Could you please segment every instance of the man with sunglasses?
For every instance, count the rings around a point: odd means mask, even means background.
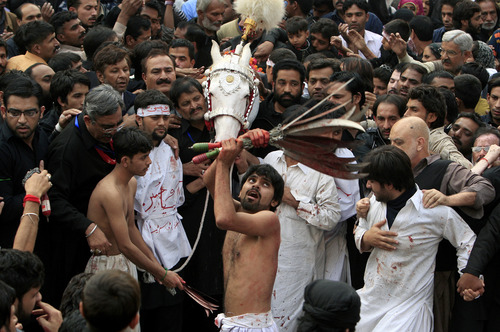
[[[116,164],[112,141],[112,137],[120,127],[122,120],[122,111],[124,104],[120,95],[111,85],[103,84],[90,91],[85,100],[82,113],[73,119],[49,146],[48,158],[48,167],[51,171],[54,186],[48,194],[50,198],[52,207],[52,213],[48,224],[49,232],[48,238],[51,242],[51,259],[44,261],[47,268],[47,276],[45,296],[51,299],[53,303],[57,306],[65,286],[72,276],[83,271],[92,253],[106,255],[111,245],[102,231],[98,228],[94,222],[86,217],[91,194],[98,182],[110,172]]]
[[[19,224],[19,219],[23,212],[23,200],[26,196],[22,181],[27,171],[39,166],[40,161],[44,159],[47,153],[48,145],[48,138],[44,131],[38,127],[38,121],[43,116],[44,108],[42,104],[42,90],[38,84],[27,78],[13,80],[6,88],[3,97],[3,104],[0,108],[4,121],[0,130],[0,194],[5,203],[0,219],[0,247],[5,248],[12,248],[15,234]]]

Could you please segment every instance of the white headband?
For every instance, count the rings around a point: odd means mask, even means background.
[[[170,115],[170,109],[168,105],[162,104],[156,104],[154,105],[150,105],[145,108],[139,108],[137,111],[137,115],[141,117],[144,117],[156,115]]]

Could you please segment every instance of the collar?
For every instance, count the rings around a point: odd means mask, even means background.
[[[45,60],[38,56],[28,51],[26,51],[25,56],[25,58],[29,60],[34,61],[37,63],[40,63],[47,64]]]
[[[85,114],[81,113],[75,119],[74,121],[71,121],[71,125],[75,127],[74,129],[81,137],[84,145],[87,150],[89,149],[93,149],[96,145],[103,145],[103,144],[99,142],[89,133],[84,120],[84,115]],[[75,125],[78,124],[78,126]]]
[[[413,172],[413,173],[415,177],[423,171],[427,166],[440,159],[440,155],[438,154],[432,154],[429,156],[424,158],[414,167]]]
[[[401,210],[406,204],[406,203],[415,193],[417,188],[415,187],[402,193],[400,196],[393,200],[391,200],[387,202],[387,206],[397,210]]]
[[[16,136],[12,130],[8,127],[6,122],[4,121],[0,128],[0,142],[6,142],[12,138],[12,139],[17,140],[20,142],[24,143],[24,141],[20,138]],[[34,129],[32,144],[33,148],[38,140],[38,139],[40,127],[38,126]]]
[[[307,166],[299,162],[295,165],[289,167],[297,167],[306,175],[310,173],[311,170],[312,169]],[[279,152],[276,159],[280,162],[284,163],[286,165],[285,155],[282,150],[280,154]]]

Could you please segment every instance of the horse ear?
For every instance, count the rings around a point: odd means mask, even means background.
[[[217,63],[222,60],[222,57],[220,53],[220,48],[217,42],[213,40],[212,39],[212,43],[211,54],[212,60],[214,64]]]
[[[248,66],[249,64],[250,58],[251,56],[250,43],[247,43],[244,47],[242,53],[239,63],[242,66]]]

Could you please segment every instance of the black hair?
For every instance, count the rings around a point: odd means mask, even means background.
[[[107,41],[111,41],[113,39],[117,37],[116,32],[109,28],[101,25],[99,25],[90,29],[86,34],[83,43],[83,47],[87,58],[90,62],[92,60],[95,53],[101,44]]]
[[[0,75],[0,91],[4,91],[6,88],[10,83],[20,79],[30,79],[30,78],[25,72],[17,70],[11,70],[2,75]]]
[[[80,6],[81,2],[81,0],[67,0],[67,7],[68,9],[72,7],[76,9]]]
[[[82,61],[79,55],[71,52],[65,52],[63,53],[58,53],[53,57],[49,60],[47,64],[57,73],[59,71],[71,69],[73,68],[73,64]]]
[[[137,96],[134,102],[134,106],[136,113],[139,108],[145,108],[151,105],[155,105],[159,104],[164,105],[168,105],[172,111],[173,105],[171,100],[163,93],[154,89],[150,89],[152,90],[147,90],[137,95]]]
[[[401,19],[394,19],[387,23],[384,27],[384,31],[389,35],[395,33],[393,34],[399,33],[402,39],[403,38],[407,42],[411,34],[411,29],[409,23]]]
[[[14,303],[16,298],[16,294],[14,289],[3,281],[0,279],[0,328],[4,326],[9,327],[10,323],[11,314],[12,306]]]
[[[147,71],[147,65],[146,65],[148,60],[159,56],[167,56],[171,60],[173,68],[175,69],[175,59],[168,54],[168,53],[169,52],[162,48],[152,48],[145,58],[143,58],[141,62],[141,67],[142,73],[146,73]]]
[[[461,68],[460,73],[461,74],[454,78],[456,79],[457,78],[463,74],[469,74],[475,77],[480,81],[481,85],[481,91],[485,88],[488,83],[489,78],[489,74],[486,68],[482,65],[476,62],[467,62],[469,63],[464,63]]]
[[[133,158],[133,156],[139,153],[146,153],[150,152],[153,148],[153,143],[150,137],[143,131],[136,127],[126,127],[116,132],[116,133],[113,137],[113,146],[115,151],[116,159],[117,163],[120,163],[122,158],[125,157]]]
[[[401,191],[411,190],[415,187],[415,183],[410,159],[404,151],[392,145],[384,145],[369,152],[364,159],[367,163],[361,172],[368,174],[366,179],[378,182],[381,185],[392,185],[396,190]]]
[[[310,71],[319,69],[330,68],[332,69],[333,73],[341,71],[340,70],[340,61],[336,59],[322,58],[324,59],[319,59],[313,60],[308,64],[307,69],[306,76],[308,80],[309,78]]]
[[[179,99],[183,93],[192,93],[197,91],[203,95],[203,88],[201,84],[195,79],[191,77],[185,77],[176,79],[172,84],[170,91],[170,97],[175,106],[178,106]]]
[[[481,94],[482,88],[480,80],[476,77],[472,75],[468,74],[462,74],[454,77],[455,89],[455,96],[462,101],[465,107],[469,109],[474,109],[479,101]]]
[[[39,107],[43,105],[43,95],[42,90],[39,84],[29,78],[19,79],[9,82],[4,91],[3,100],[3,104],[7,109],[7,103],[11,95],[12,96],[16,96],[24,98],[36,97],[38,102]]]
[[[381,65],[383,66],[377,67],[379,68],[374,69],[373,74],[373,78],[377,78],[386,84],[388,84],[390,80],[390,78],[392,74],[392,70],[387,66]]]
[[[305,58],[303,62],[304,64],[309,62],[309,63],[316,60],[323,59],[327,59],[328,57],[324,54],[321,52],[317,52],[319,53],[314,53],[309,55]]]
[[[436,78],[444,78],[453,80],[454,79],[454,75],[447,71],[443,70],[438,70],[436,71],[432,71],[424,75],[422,79],[422,83],[428,84],[432,84],[433,80]]]
[[[441,0],[440,4],[441,8],[440,6],[440,13],[443,5],[448,5],[454,8],[458,3],[462,1],[463,0]]]
[[[491,79],[488,83],[488,94],[491,94],[492,89],[496,87],[500,87],[500,75]]]
[[[348,72],[357,72],[365,85],[367,91],[373,92],[373,67],[368,60],[355,57],[344,57],[341,61],[343,65],[343,71]]]
[[[338,26],[337,25],[333,20],[325,18],[320,18],[317,22],[313,23],[310,28],[310,33],[321,33],[322,37],[329,40],[333,36],[338,36],[339,34]]]
[[[476,124],[477,124],[479,128],[485,127],[487,126],[485,122],[482,121],[480,116],[476,113],[467,112],[463,112],[459,114],[458,115],[455,121],[461,118],[467,118],[471,120]]]
[[[288,34],[296,34],[300,32],[300,31],[304,31],[302,32],[308,31],[308,23],[306,19],[298,16],[295,16],[288,19],[285,24],[286,30]]]
[[[267,164],[259,164],[257,165],[251,165],[246,172],[243,177],[241,181],[242,184],[246,183],[247,179],[254,174],[267,178],[271,183],[273,187],[274,191],[273,200],[278,202],[277,206],[273,207],[271,205],[270,210],[274,211],[281,202],[284,191],[284,182],[280,174],[271,166]]]
[[[141,63],[143,59],[147,57],[151,50],[156,48],[164,50],[166,53],[168,50],[168,46],[165,42],[158,40],[148,40],[139,44],[135,47],[133,51],[132,62],[132,66],[135,71],[134,75],[136,79],[142,79],[142,67]]]
[[[377,116],[377,112],[378,108],[381,103],[385,103],[394,105],[398,109],[398,113],[401,118],[403,117],[406,111],[406,109],[407,99],[404,97],[399,95],[393,94],[385,94],[387,95],[382,95],[377,98],[373,106],[373,114],[374,118]]]
[[[93,273],[79,273],[71,278],[63,293],[61,301],[60,310],[63,318],[66,319],[74,310],[78,311],[81,300],[83,290],[86,283],[93,275]]]
[[[297,60],[285,59],[286,60],[281,60],[277,62],[273,68],[272,75],[273,73],[274,80],[276,80],[278,72],[281,70],[294,70],[298,72],[300,76],[300,83],[304,82],[305,78],[305,69],[302,63]]]
[[[33,21],[21,26],[15,34],[19,37],[22,44],[28,51],[31,50],[34,45],[42,42],[49,36],[55,32],[54,27],[48,23],[40,20],[36,20],[38,21]]]
[[[157,11],[158,13],[158,17],[161,18],[162,18],[163,15],[161,7],[157,0],[151,0],[146,2],[145,1],[144,7],[147,7]]]
[[[367,15],[370,9],[368,3],[367,4],[366,0],[346,0],[343,5],[343,12],[345,13],[348,9],[354,5],[355,5],[364,11]]]
[[[149,30],[151,27],[151,21],[143,17],[139,16],[132,16],[128,21],[126,30],[124,34],[124,39],[125,41],[127,36],[130,36],[135,40],[142,35],[144,31]]]
[[[269,60],[276,64],[278,61],[288,59],[293,60],[297,60],[297,56],[290,49],[284,48],[276,48],[271,52],[269,56]]]
[[[421,84],[421,85],[414,87],[409,90],[408,99],[418,100],[426,110],[427,113],[435,113],[437,119],[430,125],[430,129],[433,129],[441,127],[444,125],[444,120],[446,116],[446,104],[443,96],[439,89],[430,85],[426,84]]]
[[[490,134],[496,136],[499,140],[500,142],[500,132],[497,128],[487,125],[484,126],[479,128],[478,129],[475,133],[474,138],[474,142],[481,136],[488,134]]]
[[[87,326],[87,324],[85,320],[78,309],[71,312],[65,316],[63,321],[58,331],[59,332],[84,332],[88,331]]]
[[[94,67],[96,72],[104,73],[107,66],[116,64],[121,61],[125,59],[130,67],[131,63],[129,52],[126,48],[121,45],[116,45],[114,42],[105,46],[101,49],[97,51],[94,57],[93,62]]]
[[[194,60],[195,58],[195,51],[194,46],[191,42],[186,39],[173,39],[169,46],[169,50],[181,47],[184,47],[188,49],[189,56],[191,60]]]
[[[464,20],[470,21],[474,14],[482,11],[480,7],[476,2],[466,0],[468,1],[462,1],[458,2],[454,8],[453,13],[453,24],[456,29],[461,29],[462,25],[461,21]]]
[[[409,24],[410,28],[414,31],[419,40],[425,42],[432,41],[433,35],[433,30],[434,32],[432,21],[428,16],[418,15],[411,20]]]
[[[76,84],[80,84],[85,85],[90,88],[90,80],[85,74],[73,69],[56,72],[52,79],[50,87],[50,94],[56,105],[60,105],[59,104],[56,99],[60,98],[63,102],[67,103],[67,97],[71,92]]]
[[[3,281],[15,290],[16,296],[20,301],[25,294],[32,289],[41,287],[43,284],[45,276],[44,266],[40,259],[34,254],[29,252],[12,249],[0,249],[0,280]]]
[[[313,0],[313,8],[315,7],[326,6],[328,7],[328,11],[330,12],[334,11],[334,9],[333,2],[330,0]]]
[[[82,311],[91,331],[121,331],[130,324],[139,311],[141,295],[139,284],[131,275],[119,270],[106,270],[97,273],[88,281],[84,288],[82,300]]]
[[[54,27],[56,35],[59,34],[63,33],[63,27],[65,23],[78,18],[78,16],[76,12],[70,11],[60,11],[62,12],[55,13],[50,19],[50,24]]]
[[[191,23],[190,22],[187,26],[185,35],[184,38],[192,42],[196,42],[198,46],[199,45],[203,45],[205,41],[206,35],[202,28],[197,24]]]
[[[366,88],[363,80],[358,73],[353,72],[349,72],[341,71],[343,72],[334,73],[330,78],[330,82],[338,82],[345,83],[352,79],[354,79],[350,83],[346,85],[345,89],[350,92],[353,96],[359,93],[361,97],[360,102],[360,107],[364,106],[365,98],[365,92]]]
[[[308,0],[290,0],[290,3],[296,2],[304,15],[308,15],[312,8],[312,1]]]
[[[445,101],[446,105],[446,118],[447,122],[451,124],[452,123],[456,120],[458,113],[458,107],[455,95],[452,91],[446,88],[442,87],[441,87],[437,90],[439,90],[443,97]]]

